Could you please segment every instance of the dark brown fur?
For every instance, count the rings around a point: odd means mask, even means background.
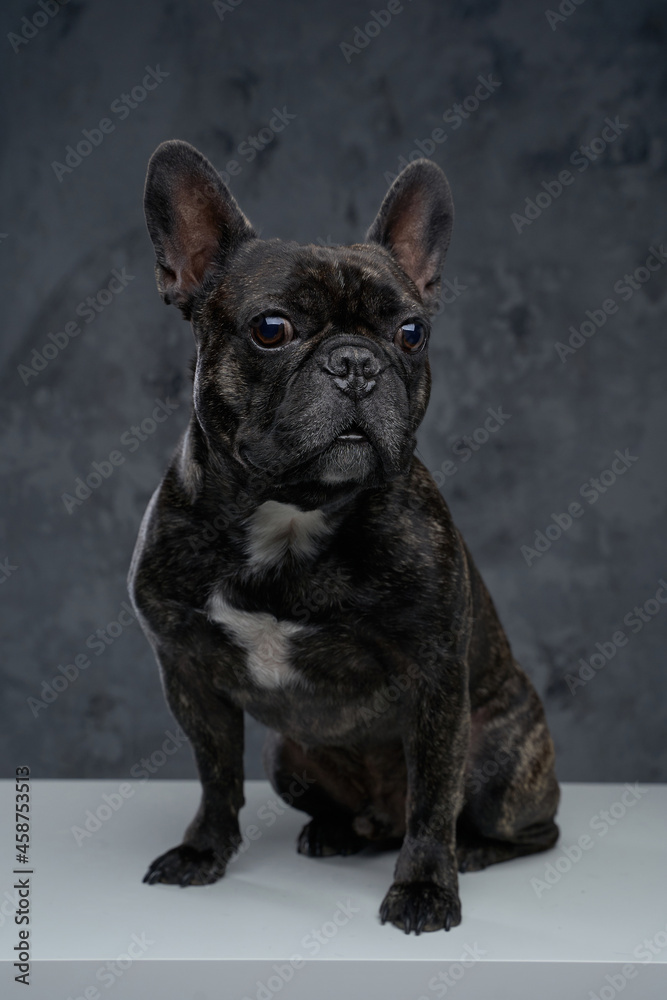
[[[427,327],[451,230],[451,200],[445,178],[434,164],[419,160],[397,179],[363,245],[325,248],[259,240],[208,162],[184,143],[166,143],[153,155],[147,183],[146,214],[156,249],[159,288],[193,323],[197,345],[192,421],[144,519],[130,575],[132,599],[161,666],[167,701],[192,743],[202,784],[202,803],[181,844],[154,861],[145,879],[184,885],[205,884],[219,878],[240,840],[238,813],[243,803],[243,711],[270,727],[264,761],[274,789],[312,817],[299,838],[298,851],[311,856],[352,853],[368,845],[401,847],[392,884],[380,910],[381,918],[409,931],[448,929],[461,921],[456,874],[551,847],[559,836],[554,820],[559,798],[552,743],[538,696],[512,655],[492,602],[430,473],[413,455],[416,431],[427,405],[431,381],[426,350],[411,356],[395,347],[395,330],[411,316]],[[290,663],[299,683],[262,687],[249,674],[246,651],[205,609],[213,591],[241,613],[270,613],[279,622],[307,625],[290,638]],[[329,531],[310,558],[290,551],[261,573],[248,563],[248,519],[268,500],[324,512]],[[247,333],[254,316],[271,312],[290,317],[299,339],[281,351],[258,349]],[[337,438],[353,420],[364,428],[368,446],[347,451]],[[348,351],[337,389],[330,362],[339,343]],[[307,774],[308,786],[297,798],[291,790],[295,776]],[[331,470],[343,467],[348,479],[332,481]]]

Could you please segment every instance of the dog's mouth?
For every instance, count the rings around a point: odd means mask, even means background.
[[[334,440],[347,443],[358,443],[369,442],[368,436],[357,423],[353,423],[339,434]]]
[[[358,422],[354,421],[346,425],[333,439],[329,439],[328,443],[322,443],[318,450],[304,457],[292,466],[285,466],[283,471],[289,474],[293,474],[308,466],[314,461],[334,451],[339,454],[352,455],[354,447],[365,446],[372,447],[372,441],[369,435]],[[266,471],[266,467],[257,453],[245,443],[239,446],[239,458],[259,470]]]

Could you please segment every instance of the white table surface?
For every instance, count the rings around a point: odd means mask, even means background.
[[[558,818],[562,838],[552,851],[460,876],[463,923],[452,931],[408,935],[378,921],[378,908],[391,879],[397,852],[315,860],[297,855],[294,841],[306,815],[283,805],[266,782],[248,781],[240,826],[255,836],[217,884],[205,887],[146,886],[141,881],[150,860],[179,842],[199,800],[197,782],[150,780],[145,782],[95,781],[32,781],[31,851],[31,987],[14,983],[15,901],[13,782],[0,782],[0,996],[33,1000],[86,1000],[138,998],[154,1000],[313,1000],[377,998],[384,1000],[431,1000],[441,996],[480,1000],[614,1000],[665,1000],[667,996],[667,785],[640,785],[633,794],[622,785],[565,784]],[[120,807],[100,809],[101,827],[77,844],[72,830],[105,805],[104,794]],[[134,934],[140,958],[109,969],[106,963],[126,954]],[[563,852],[584,837],[587,848],[569,862]],[[117,796],[120,784],[132,786],[130,797]]]

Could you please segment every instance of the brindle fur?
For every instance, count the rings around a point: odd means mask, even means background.
[[[144,881],[193,886],[217,880],[240,841],[238,814],[243,802],[243,711],[269,726],[264,765],[276,792],[312,817],[299,837],[298,851],[311,856],[351,853],[369,845],[400,847],[393,883],[381,905],[380,917],[409,932],[449,928],[461,922],[457,873],[552,847],[559,833],[554,820],[559,798],[553,747],[539,698],[512,654],[487,590],[430,474],[414,455],[416,431],[428,402],[430,376],[426,351],[409,357],[394,346],[393,333],[410,316],[429,323],[452,222],[451,198],[444,174],[427,160],[412,165],[396,180],[364,245],[328,248],[259,240],[209,162],[184,142],[161,145],[152,158],[145,191],[148,226],[156,248],[158,287],[192,321],[197,347],[192,420],[146,513],[130,571],[131,598],[160,664],[168,704],[192,742],[202,786],[201,804],[180,845],[153,861]],[[291,664],[302,680],[296,684],[262,688],[248,674],[245,652],[203,610],[214,589],[239,611],[270,613],[282,621],[301,621],[306,606],[308,628],[291,640]],[[310,559],[287,554],[277,565],[259,573],[247,564],[247,518],[266,499],[324,511],[331,529]],[[384,368],[372,393],[337,389],[321,364],[337,343],[368,348]],[[350,481],[323,482],[331,441],[353,418],[362,422],[373,447],[373,458],[350,459]],[[290,317],[301,338],[284,350],[258,351],[246,332],[252,316],[274,310]],[[205,543],[201,532],[222,515],[223,529]],[[307,776],[307,788],[294,796],[294,775]]]

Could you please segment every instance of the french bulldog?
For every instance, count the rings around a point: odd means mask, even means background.
[[[392,884],[380,906],[379,917],[408,933],[449,929],[462,920],[457,874],[550,848],[558,838],[554,749],[538,694],[512,654],[491,598],[430,474],[413,452],[430,393],[428,342],[454,216],[449,184],[439,167],[425,158],[411,163],[392,184],[362,244],[325,246],[259,238],[210,162],[185,141],[160,144],[148,164],[144,210],[155,251],[158,292],[191,322],[196,346],[191,419],[142,522],[128,578],[134,608],[158,660],[169,707],[191,741],[202,786],[201,803],[180,844],[154,860],[143,881],[202,886],[220,879],[241,840],[238,815],[243,803],[244,711],[269,728],[263,763],[275,791],[309,816],[296,849],[309,858],[400,846]]]

